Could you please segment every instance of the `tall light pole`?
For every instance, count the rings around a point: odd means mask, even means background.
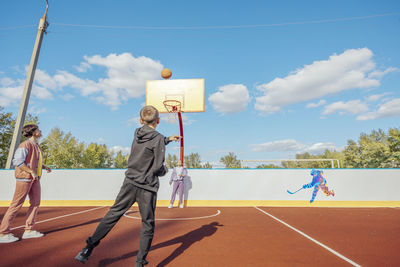
[[[26,80],[23,94],[17,119],[15,125],[12,141],[10,147],[6,165],[6,170],[11,168],[12,159],[17,146],[20,142],[21,136],[21,129],[24,123],[28,104],[30,96],[36,68],[37,63],[40,51],[42,40],[48,24],[46,20],[48,7],[48,0],[46,0],[46,8],[45,12],[43,16],[40,20],[36,39]]]

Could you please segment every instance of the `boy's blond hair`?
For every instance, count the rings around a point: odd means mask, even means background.
[[[140,112],[140,117],[143,123],[147,125],[149,124],[152,125],[156,124],[159,117],[159,113],[157,109],[154,107],[150,105],[143,107]]]

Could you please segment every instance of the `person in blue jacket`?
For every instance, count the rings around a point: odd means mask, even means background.
[[[304,189],[314,187],[313,193],[311,198],[310,203],[313,203],[316,196],[320,188],[323,191],[326,196],[334,196],[335,194],[333,190],[329,190],[326,179],[323,176],[323,172],[322,170],[318,170],[312,169],[310,174],[313,178],[311,182],[307,184],[304,184],[303,187]]]

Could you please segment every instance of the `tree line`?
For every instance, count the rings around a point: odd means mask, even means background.
[[[108,149],[105,144],[91,143],[87,145],[74,137],[69,132],[67,133],[58,128],[53,128],[47,137],[43,138],[41,145],[43,151],[45,164],[60,169],[76,169],[83,168],[87,169],[112,168],[127,168],[129,155],[125,155],[120,151],[116,153]],[[340,163],[340,167],[345,168],[400,168],[400,128],[391,128],[386,132],[382,130],[373,130],[370,134],[362,133],[357,141],[352,140],[348,140],[347,145],[342,151],[335,151],[325,150],[324,153],[313,155],[307,152],[296,155],[296,159],[337,159]],[[4,168],[6,163],[9,149],[15,124],[15,119],[12,113],[8,112],[4,112],[4,108],[0,107],[0,168]],[[279,165],[273,164],[259,164],[255,168],[331,168],[331,162],[323,161],[285,161]],[[199,153],[192,153],[184,157],[184,163],[186,168],[213,168],[212,164],[208,162],[202,163]],[[226,168],[247,168],[235,154],[234,152],[229,152],[228,154],[220,158],[220,163]],[[176,166],[179,159],[174,155],[168,154],[166,157],[166,165],[170,168]],[[38,118],[28,114],[24,124],[34,123],[39,124]]]

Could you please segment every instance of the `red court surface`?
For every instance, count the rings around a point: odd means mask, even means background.
[[[302,208],[280,207],[195,207],[167,209],[166,207],[158,207],[156,213],[156,230],[151,250],[147,258],[150,266],[342,266],[400,266],[400,209],[394,208]],[[30,239],[8,244],[0,244],[0,266],[134,266],[137,253],[141,223],[137,208],[133,207],[117,224],[109,234],[94,251],[88,262],[84,265],[73,259],[85,244],[85,239],[93,233],[99,221],[107,211],[109,207],[41,207],[38,216],[37,230],[46,233],[44,237],[37,239]],[[23,208],[13,223],[13,232],[18,238],[22,236],[26,208]],[[3,217],[7,207],[0,207],[0,216]]]

